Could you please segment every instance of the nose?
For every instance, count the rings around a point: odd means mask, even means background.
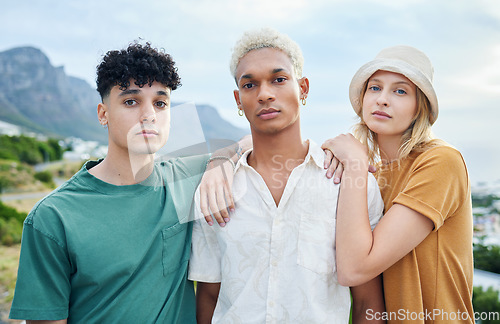
[[[388,97],[388,93],[387,95],[386,91],[381,91],[380,90],[379,95],[377,98],[377,104],[380,106],[388,106],[389,104]]]
[[[275,96],[271,89],[271,87],[265,84],[262,84],[260,87],[259,96],[258,94],[258,99],[260,103],[263,103],[267,101],[271,101],[275,99]]]
[[[149,106],[151,107],[147,107],[142,111],[141,122],[144,123],[152,123],[156,122],[156,115],[155,110],[153,106]]]

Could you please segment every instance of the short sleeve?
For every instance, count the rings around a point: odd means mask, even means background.
[[[176,158],[171,161],[173,165],[175,172],[175,180],[185,179],[189,179],[196,184],[195,188],[199,183],[205,171],[207,162],[210,154],[203,154],[205,155],[200,155],[185,157]]]
[[[28,216],[25,222],[23,230],[19,266],[14,298],[10,313],[10,318],[15,319],[46,320],[59,320],[68,318],[70,290],[71,292],[70,279],[71,265],[66,250],[51,234],[43,232],[36,228],[33,222],[32,216]]]
[[[199,187],[195,193],[194,206],[195,219],[193,226],[191,255],[189,265],[188,279],[195,281],[214,283],[221,282],[221,253],[217,238],[216,228],[215,225],[209,226],[206,222],[201,211],[199,202],[200,192]]]
[[[370,224],[372,231],[380,220],[383,214],[384,204],[377,181],[373,175],[369,173],[368,178],[367,193],[368,209]]]
[[[193,220],[192,213],[194,207],[193,203],[193,199],[195,191],[200,182],[206,167],[206,163],[208,159],[209,155],[202,155],[171,159],[163,163],[165,175],[164,180],[173,199],[174,206],[180,222],[183,223]]]
[[[404,188],[396,197],[393,201],[394,204],[400,204],[412,209],[420,213],[434,222],[434,230],[438,230],[449,216],[454,214],[457,209],[461,206],[466,199],[469,192],[469,181],[465,163],[460,153],[452,147],[444,146],[433,148],[419,155],[410,170],[410,175],[407,184]]]

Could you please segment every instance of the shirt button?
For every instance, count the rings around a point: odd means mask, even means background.
[[[276,260],[275,260],[271,262],[272,266],[276,267],[278,264]]]
[[[270,301],[269,304],[270,307],[274,307],[275,303],[272,301]]]

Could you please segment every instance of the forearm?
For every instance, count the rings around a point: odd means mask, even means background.
[[[209,283],[197,282],[196,301],[196,313],[197,323],[200,324],[211,323],[214,311],[217,303],[219,290],[220,290],[220,283]]]
[[[224,226],[230,220],[228,210],[234,210],[234,203],[232,195],[232,183],[235,169],[235,165],[244,152],[253,146],[251,135],[247,135],[234,144],[218,150],[213,153],[207,164],[207,167],[200,184],[200,207],[205,219],[209,225],[213,225],[213,221],[212,214],[220,226]]]
[[[382,314],[385,310],[385,305],[383,293],[381,276],[379,276],[362,285],[355,287],[351,287],[352,299],[352,323],[355,324],[368,323],[372,324],[377,323],[385,323],[385,321],[381,320],[381,316],[375,316],[378,314]]]
[[[338,278],[340,283],[347,286],[357,285],[367,281],[377,275],[376,273],[369,277],[360,272],[366,272],[366,263],[373,245],[373,236],[369,221],[367,197],[367,182],[368,172],[363,168],[355,168],[348,165],[345,169],[342,181],[340,185],[340,190],[337,211],[336,238],[336,249]]]

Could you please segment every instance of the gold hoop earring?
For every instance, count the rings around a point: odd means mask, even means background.
[[[238,114],[239,116],[243,116],[244,114],[244,112],[242,108],[240,106],[238,109]]]
[[[304,98],[301,98],[301,104],[305,106],[306,104],[306,97],[302,97]]]

